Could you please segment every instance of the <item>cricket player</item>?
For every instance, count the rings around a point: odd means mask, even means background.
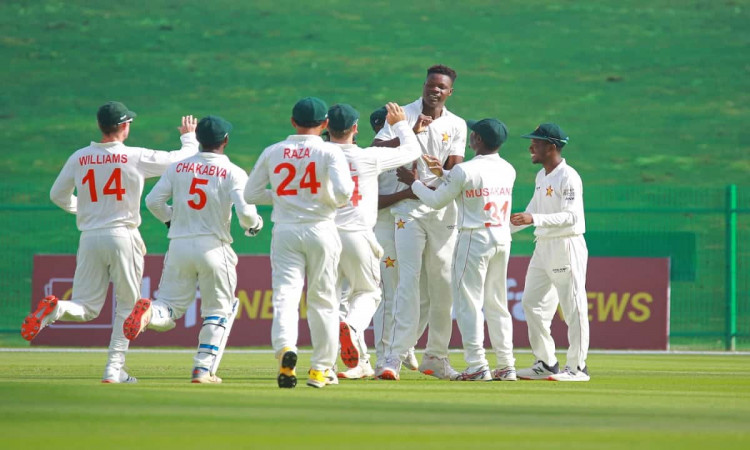
[[[455,202],[437,210],[427,206],[414,197],[410,189],[403,185],[394,195],[404,197],[389,210],[394,217],[395,243],[398,260],[398,284],[393,309],[394,323],[390,346],[387,350],[382,371],[376,374],[381,379],[398,380],[402,362],[408,355],[408,350],[417,340],[420,312],[420,282],[423,265],[426,273],[429,303],[428,321],[429,325],[427,346],[419,371],[443,379],[449,379],[457,372],[449,365],[448,349],[452,328],[451,310],[452,304],[450,267],[456,236],[456,211]],[[456,74],[451,68],[441,65],[428,68],[421,98],[404,107],[409,125],[413,127],[423,154],[436,157],[445,169],[451,169],[454,165],[463,161],[466,141],[466,124],[462,119],[447,110],[445,103],[452,93]],[[416,161],[420,179],[425,185],[436,188],[444,182],[431,173],[426,163],[420,158]],[[390,126],[385,126],[376,136],[374,145],[394,147],[400,142]]]
[[[249,177],[244,194],[247,203],[273,205],[272,219],[274,223],[270,254],[271,258],[274,314],[272,329],[272,344],[281,365],[277,379],[280,388],[293,388],[296,384],[297,347],[299,307],[304,281],[307,275],[307,292],[308,320],[313,347],[313,352],[307,385],[319,388],[338,382],[333,367],[337,357],[339,299],[336,294],[337,269],[341,250],[341,243],[334,220],[336,209],[347,204],[355,189],[344,154],[338,146],[323,141],[319,136],[328,125],[328,107],[321,99],[308,97],[296,102],[292,112],[291,123],[297,133],[263,151]]]
[[[264,225],[254,206],[246,203],[242,195],[248,177],[244,170],[230,162],[225,153],[232,125],[221,117],[209,115],[198,122],[196,130],[197,139],[200,144],[200,153],[170,166],[146,197],[146,206],[156,218],[168,225],[169,249],[165,259],[157,300],[140,299],[124,323],[124,334],[131,341],[147,328],[165,332],[175,327],[175,321],[183,316],[196,297],[196,282],[201,291],[201,315],[203,322],[198,338],[199,343],[192,372],[192,383],[221,383],[222,379],[215,375],[218,363],[229,335],[236,310],[237,256],[231,247],[232,239],[230,232],[233,204],[241,225],[248,235],[256,235]],[[166,204],[172,198],[172,205]]]
[[[372,112],[369,119],[371,127],[376,134],[384,127],[386,121],[387,111],[385,106],[377,109]]]
[[[350,288],[349,295],[342,301],[348,305],[347,314],[340,324],[341,359],[349,369],[338,374],[339,378],[354,379],[369,377],[374,375],[364,339],[364,330],[369,326],[380,300],[380,271],[379,260],[383,255],[383,250],[378,243],[373,231],[377,216],[378,190],[378,174],[413,161],[421,155],[421,150],[411,129],[407,123],[403,109],[395,103],[388,103],[386,120],[400,138],[401,146],[397,148],[372,148],[362,149],[352,142],[358,131],[359,112],[347,104],[334,105],[328,112],[329,123],[328,128],[332,143],[340,146],[349,165],[350,174],[355,186],[353,194],[347,205],[337,210],[335,219],[342,245],[342,252],[339,264],[339,281],[346,280]]]
[[[96,319],[104,305],[110,280],[114,285],[116,302],[115,315],[107,362],[102,379],[103,383],[134,383],[138,381],[123,369],[129,342],[123,334],[123,322],[141,295],[141,285],[144,259],[146,248],[137,229],[141,222],[140,203],[145,178],[160,176],[170,164],[193,155],[199,150],[195,136],[196,120],[191,116],[183,116],[180,128],[182,149],[173,152],[157,151],[124,145],[136,114],[120,102],[109,102],[98,108],[97,119],[102,135],[101,142],[93,142],[88,146],[78,150],[68,159],[51,188],[50,199],[63,210],[76,215],[77,226],[81,233],[77,255],[72,297],[70,301],[60,301],[52,295],[42,300],[35,311],[26,317],[20,332],[25,339],[31,340],[46,326],[58,320],[84,322]]]
[[[543,165],[536,177],[534,194],[524,213],[513,214],[510,220],[515,232],[533,224],[536,244],[527,272],[522,301],[528,327],[529,339],[536,361],[531,368],[518,370],[517,376],[522,379],[547,379],[557,381],[589,381],[586,359],[589,343],[588,301],[585,286],[588,252],[583,236],[585,229],[582,182],[580,176],[560,155],[569,138],[560,127],[553,123],[544,123],[531,133],[522,137],[531,139],[530,151],[532,163]],[[561,373],[555,354],[555,344],[550,332],[551,323],[559,301],[568,329],[569,344],[566,368]]]
[[[374,231],[376,238],[384,253],[380,260],[381,288],[381,299],[373,316],[373,327],[377,365],[375,371],[379,374],[385,361],[385,352],[390,346],[393,327],[393,302],[398,282],[398,270],[394,239],[395,239],[393,217],[390,211],[390,207],[402,199],[401,194],[392,195],[399,187],[395,174],[395,169],[385,171],[378,176],[378,210]],[[419,326],[417,335],[421,336],[426,328],[427,322],[427,310],[428,306],[424,276],[422,275]],[[386,107],[381,107],[370,114],[370,124],[376,135],[385,125],[387,112]],[[415,355],[415,350],[413,345],[409,350],[406,358],[402,361],[404,366],[412,370],[417,370],[419,364]]]
[[[462,335],[465,359],[468,367],[463,373],[453,375],[452,380],[467,381],[516,380],[515,362],[512,350],[512,318],[507,305],[507,270],[511,240],[509,217],[512,205],[512,192],[516,174],[515,169],[497,153],[507,138],[507,128],[501,121],[489,118],[478,121],[467,121],[470,130],[470,146],[477,154],[472,160],[455,165],[447,176],[443,174],[440,162],[433,157],[425,157],[426,161],[432,162],[438,176],[445,176],[446,182],[434,191],[417,179],[417,170],[401,172],[400,180],[410,185],[415,195],[431,208],[440,209],[456,199],[458,205],[458,238],[454,255],[452,278],[458,325]],[[497,358],[497,369],[491,372],[485,355],[484,342],[484,325],[486,317],[490,339]]]

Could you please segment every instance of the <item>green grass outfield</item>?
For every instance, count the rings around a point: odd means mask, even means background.
[[[400,383],[371,380],[342,381],[340,385],[317,390],[301,384],[294,390],[278,390],[275,381],[275,361],[271,354],[227,353],[220,371],[226,382],[219,386],[193,385],[188,382],[191,353],[132,353],[127,361],[132,374],[139,377],[138,385],[103,385],[99,383],[105,353],[0,352],[0,435],[3,448],[152,448],[167,449],[206,448],[452,448],[569,448],[748,448],[750,444],[750,357],[734,355],[672,355],[594,354],[588,358],[593,380],[589,383],[519,382],[462,383],[442,381],[404,370]],[[519,368],[532,363],[530,353],[518,355]],[[305,372],[310,354],[301,354],[299,372]],[[453,365],[462,367],[461,354],[451,354]]]
[[[240,166],[249,171],[263,148],[293,132],[288,121],[293,103],[303,96],[316,95],[330,103],[347,102],[359,109],[365,116],[388,100],[409,103],[419,96],[427,67],[438,62],[453,66],[459,74],[447,108],[464,118],[498,117],[508,125],[511,135],[500,152],[518,171],[515,211],[525,207],[537,167],[529,163],[528,140],[519,137],[543,121],[558,121],[572,138],[564,154],[585,180],[588,231],[685,231],[699,233],[696,278],[674,288],[673,332],[697,331],[690,325],[710,316],[712,347],[720,337],[724,320],[711,309],[723,296],[723,201],[726,184],[741,184],[740,207],[748,208],[750,88],[750,0],[604,0],[595,2],[563,0],[452,1],[442,0],[400,2],[327,0],[302,4],[288,0],[212,1],[134,0],[125,4],[84,0],[5,0],[0,3],[0,55],[5,63],[0,79],[0,137],[6,145],[0,170],[0,244],[0,330],[15,332],[30,308],[33,253],[75,253],[79,235],[73,217],[52,205],[48,197],[50,187],[69,154],[99,137],[95,122],[95,110],[108,99],[121,100],[138,113],[128,144],[168,149],[178,144],[176,128],[181,114],[220,114],[235,124],[227,154]],[[167,247],[166,230],[144,207],[141,231],[150,254],[163,253]],[[245,239],[234,221],[235,249],[239,254],[268,252],[270,237],[269,209],[263,210],[268,228],[255,239]],[[531,232],[515,239],[512,254],[531,254]],[[680,211],[690,208],[719,208],[716,214],[662,213],[664,208]],[[747,241],[740,237],[741,269],[747,265]],[[364,122],[359,142],[368,144],[374,135]],[[659,237],[647,236],[637,243],[646,248]],[[594,215],[594,208],[614,208],[614,213]],[[747,213],[739,217],[740,228],[747,231]],[[741,308],[748,309],[746,297],[740,297]],[[739,292],[749,292],[741,278]]]

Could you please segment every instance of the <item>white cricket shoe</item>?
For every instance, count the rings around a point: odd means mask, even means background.
[[[480,366],[478,367],[469,367],[461,373],[457,373],[449,378],[453,381],[492,381],[492,376],[488,366]]]
[[[496,381],[517,381],[517,374],[516,370],[514,366],[507,366],[502,368],[498,368],[492,371],[492,379]]]
[[[222,383],[222,379],[214,374],[211,374],[209,369],[200,367],[195,367],[192,372],[191,383],[210,384],[218,384]]]
[[[575,371],[568,366],[566,366],[563,372],[549,376],[547,379],[551,381],[585,382],[589,381],[590,377],[588,373],[587,366],[582,369],[577,367]]]
[[[339,380],[337,376],[336,371],[332,369],[326,369],[324,375],[326,379],[326,384],[329,385],[337,385],[339,384]]]
[[[118,368],[112,365],[108,364],[105,368],[104,374],[101,382],[109,384],[114,383],[123,383],[132,384],[137,383],[137,379],[129,375],[124,368]]]
[[[375,371],[373,370],[369,361],[360,361],[357,367],[349,369],[344,372],[340,372],[337,374],[339,379],[360,379],[373,377],[375,375]]]
[[[321,370],[309,369],[308,376],[307,385],[311,387],[322,388],[328,385],[334,385],[339,384],[338,379],[334,371],[330,369]]]
[[[517,377],[523,380],[547,380],[552,375],[559,373],[559,363],[557,362],[551,367],[540,360],[537,360],[530,368],[517,370]]]
[[[406,358],[402,360],[403,366],[410,370],[415,371],[418,369],[419,363],[416,357],[414,347],[409,349]]]
[[[447,357],[441,357],[443,358],[425,354],[423,357],[422,362],[419,366],[419,371],[426,375],[433,376],[440,379],[450,380],[457,376],[458,372],[454,369],[452,367]]]
[[[383,380],[399,381],[400,377],[399,375],[401,367],[402,362],[399,358],[393,359],[387,358],[384,365],[380,369],[376,374],[376,378]]]

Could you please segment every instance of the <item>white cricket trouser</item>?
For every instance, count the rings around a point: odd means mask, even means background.
[[[213,235],[205,235],[186,238],[171,239],[165,259],[157,299],[172,309],[172,319],[178,319],[183,316],[196,297],[196,282],[200,289],[201,299],[201,317],[214,316],[229,318],[237,286],[237,276],[236,267],[238,259],[230,244],[224,242]]]
[[[393,315],[395,295],[398,283],[398,264],[395,243],[395,228],[393,216],[389,215],[387,220],[378,220],[374,228],[378,242],[384,250],[384,254],[380,261],[381,284],[382,298],[373,317],[373,326],[376,357],[379,365],[385,360],[386,354],[391,345],[394,322]],[[429,301],[426,282],[425,270],[423,266],[420,281],[420,305],[417,338],[421,337],[427,326],[429,306]]]
[[[115,304],[115,318],[109,348],[109,362],[119,367],[124,364],[124,352],[128,350],[129,342],[123,333],[123,324],[141,295],[141,285],[146,248],[137,228],[115,227],[81,232],[77,254],[72,297],[70,301],[59,301],[52,320],[84,322],[96,319],[105,303],[110,281],[114,284]]]
[[[158,331],[165,331],[174,327],[174,321],[183,316],[196,297],[196,282],[200,288],[201,296],[201,316],[204,320],[209,319],[199,331],[199,350],[194,359],[194,367],[210,368],[213,363],[215,343],[221,341],[226,330],[221,326],[207,326],[229,319],[237,285],[236,267],[238,259],[230,245],[213,235],[203,235],[186,238],[171,239],[165,260],[157,298],[152,304],[154,310],[151,323],[149,327]],[[200,350],[206,346],[211,346],[208,351]]]
[[[349,325],[362,337],[370,323],[381,299],[379,258],[383,256],[383,250],[378,243],[372,231],[347,231],[339,230],[342,248],[339,264],[339,283],[343,280],[347,280],[349,289],[347,297],[344,301],[347,305],[347,313],[344,320]],[[363,339],[361,339],[365,352],[360,359],[367,359],[366,350]]]
[[[399,263],[399,280],[394,305],[394,322],[392,342],[387,357],[405,359],[409,349],[417,340],[420,311],[420,282],[422,271],[424,265],[429,300],[428,321],[428,338],[425,353],[437,357],[447,357],[452,328],[452,304],[451,265],[456,238],[455,227],[455,206],[449,206],[441,210],[431,212],[417,219],[404,216],[396,216],[395,241]],[[398,224],[400,219],[404,223],[402,229]]]
[[[457,321],[462,337],[465,361],[469,367],[488,366],[484,346],[484,323],[486,318],[491,343],[497,358],[497,367],[514,366],[513,347],[512,317],[507,307],[507,269],[510,252],[510,242],[497,242],[487,229],[464,229],[459,233],[455,251],[453,270],[453,286]]]
[[[550,328],[559,300],[568,329],[569,348],[567,354],[567,365],[573,368],[585,366],[589,344],[588,302],[585,287],[588,253],[584,237],[580,235],[560,238],[537,239],[526,277],[522,303],[526,319],[531,347],[536,359],[550,366],[556,365],[555,344],[550,332]]]
[[[277,354],[286,346],[296,351],[297,347],[299,312],[299,305],[306,275],[307,277],[307,314],[313,348],[311,360],[311,368],[317,370],[331,369],[336,361],[338,346],[339,301],[336,295],[336,284],[338,264],[341,252],[341,242],[334,221],[292,224],[282,223],[274,225],[270,253],[272,269],[273,302],[274,312],[272,328],[272,345]]]

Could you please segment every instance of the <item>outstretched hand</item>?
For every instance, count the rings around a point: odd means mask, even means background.
[[[181,134],[189,133],[191,132],[195,132],[197,125],[198,120],[191,115],[186,116],[182,116],[182,125],[178,128]]]
[[[432,117],[424,114],[420,114],[413,128],[414,133],[417,134],[427,130],[425,129],[430,125],[433,120]]]
[[[390,102],[385,105],[387,111],[386,120],[391,126],[401,121],[406,120],[406,116],[405,112],[402,107],[397,104],[398,103]]]
[[[443,177],[443,169],[442,164],[438,158],[434,156],[425,154],[422,157],[428,168],[432,173],[438,177]]]
[[[414,182],[414,181],[418,180],[417,163],[418,162],[414,161],[410,169],[402,166],[398,168],[396,172],[398,180],[399,181],[409,186],[411,186]]]
[[[533,225],[533,216],[528,213],[516,213],[511,215],[510,220],[511,224],[516,226],[529,225]]]

